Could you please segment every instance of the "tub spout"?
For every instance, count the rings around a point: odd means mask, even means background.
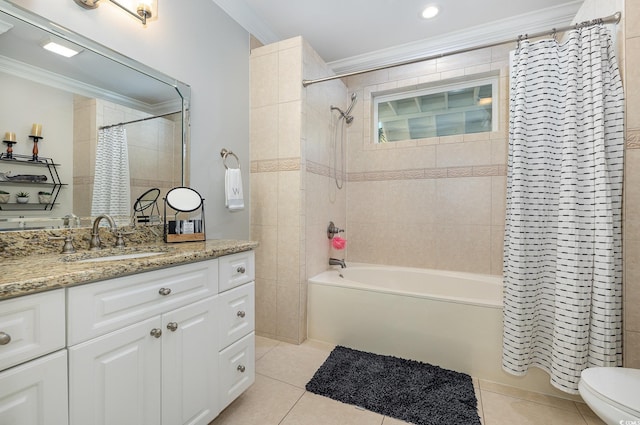
[[[329,265],[340,265],[341,268],[346,268],[346,264],[344,260],[344,259],[329,258]]]

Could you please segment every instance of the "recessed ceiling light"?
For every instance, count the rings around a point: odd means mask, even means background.
[[[76,55],[80,53],[81,49],[74,49],[52,41],[47,41],[41,46],[45,49],[63,56],[68,58]]]
[[[426,7],[422,12],[421,16],[425,19],[429,19],[434,18],[439,12],[439,8],[436,6],[433,5]]]

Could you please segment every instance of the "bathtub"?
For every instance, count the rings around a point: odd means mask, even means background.
[[[475,377],[548,394],[560,395],[549,383],[549,376],[537,369],[531,370],[526,377],[518,377],[505,373],[501,368],[502,345],[502,278],[496,276],[402,267],[347,263],[347,269],[334,268],[317,275],[308,280],[308,338],[356,349],[421,361],[469,374]]]

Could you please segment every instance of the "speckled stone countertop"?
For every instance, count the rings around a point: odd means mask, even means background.
[[[252,241],[230,240],[208,240],[204,242],[194,242],[167,244],[157,238],[149,240],[138,240],[136,244],[130,244],[124,249],[110,248],[95,252],[79,248],[75,254],[59,254],[62,241],[55,241],[55,252],[42,252],[42,246],[35,246],[33,240],[48,239],[46,235],[31,233],[27,235],[19,235],[26,232],[12,232],[10,236],[0,235],[0,252],[13,245],[11,238],[18,238],[22,242],[29,241],[23,247],[33,245],[34,250],[26,255],[2,255],[0,266],[0,300],[16,297],[53,289],[78,285],[188,263],[210,259],[256,248],[259,243]],[[152,252],[161,254],[141,258],[110,261],[80,262],[80,260],[111,255],[130,254],[140,252]]]

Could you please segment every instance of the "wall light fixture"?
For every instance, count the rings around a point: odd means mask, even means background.
[[[137,19],[140,20],[143,25],[146,25],[148,19],[149,19],[157,15],[157,0],[106,0],[119,7],[126,12]],[[101,0],[73,0],[80,6],[87,9],[94,9],[98,7]]]

